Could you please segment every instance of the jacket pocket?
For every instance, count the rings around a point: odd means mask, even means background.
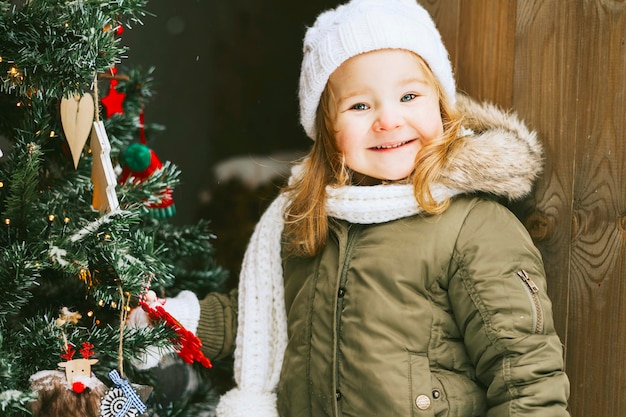
[[[409,352],[410,360],[410,387],[411,409],[410,417],[482,417],[486,415],[486,396],[484,388],[464,374],[440,369],[430,370],[430,363],[426,355]]]
[[[437,403],[439,407],[436,411],[435,417],[451,416],[458,417],[482,417],[486,415],[486,397],[485,390],[479,385],[464,374],[446,370],[435,370],[433,373],[433,392],[440,391],[440,401]]]

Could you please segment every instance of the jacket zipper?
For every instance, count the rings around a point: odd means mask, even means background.
[[[522,281],[531,302],[533,313],[533,325],[535,334],[541,334],[543,331],[543,310],[539,298],[539,288],[529,276],[525,270],[519,270],[516,274]]]

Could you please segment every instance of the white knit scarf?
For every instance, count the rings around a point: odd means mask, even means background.
[[[281,194],[268,208],[258,223],[252,236],[243,261],[239,287],[239,310],[234,369],[237,386],[222,397],[217,408],[217,416],[222,417],[278,417],[275,392],[280,375],[283,357],[287,342],[287,324],[285,308],[281,255],[281,236],[283,229],[283,215],[287,202],[286,194]],[[327,187],[326,215],[354,223],[365,224],[381,223],[417,214],[421,211],[416,201],[412,185],[347,186],[339,188]],[[458,190],[441,187],[432,187],[433,197],[439,201],[458,194]]]

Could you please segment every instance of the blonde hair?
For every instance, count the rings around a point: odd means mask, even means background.
[[[334,95],[327,84],[321,96],[316,115],[316,139],[308,155],[302,162],[302,174],[284,189],[289,194],[290,200],[285,213],[285,232],[288,254],[299,256],[314,256],[325,246],[328,232],[328,220],[325,207],[327,186],[341,186],[350,184],[351,174],[345,163],[344,158],[337,146],[333,130],[333,123],[336,112]],[[442,86],[427,64],[419,55],[412,53],[416,58],[429,83],[434,87],[439,100],[444,131],[442,135],[423,145],[416,157],[414,170],[408,180],[413,183],[416,200],[425,213],[430,215],[439,214],[446,210],[450,200],[436,201],[431,194],[430,185],[437,182],[450,157],[455,151],[461,118],[447,98]]]

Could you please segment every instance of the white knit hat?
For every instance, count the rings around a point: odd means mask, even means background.
[[[304,40],[299,92],[300,110],[300,121],[307,135],[314,140],[316,135],[315,118],[321,95],[331,74],[346,60],[359,54],[380,49],[393,48],[409,50],[418,54],[426,61],[441,84],[451,103],[455,102],[455,82],[449,57],[440,35],[429,13],[418,4],[416,0],[354,0],[320,14],[312,27],[308,28]]]

